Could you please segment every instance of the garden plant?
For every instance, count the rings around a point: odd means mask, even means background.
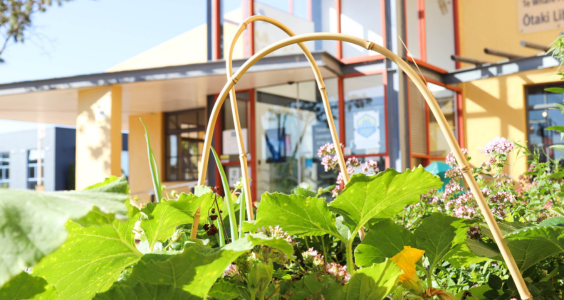
[[[355,157],[345,161],[337,136],[333,133],[333,142],[319,149],[319,160],[328,172],[339,172],[335,186],[314,190],[301,183],[290,194],[264,193],[254,205],[247,173],[235,189],[230,189],[218,157],[207,138],[199,179],[202,184],[210,153],[217,162],[222,187],[197,186],[191,194],[166,193],[159,179],[158,165],[146,133],[148,158],[157,202],[142,204],[130,198],[126,178],[111,177],[82,191],[39,193],[28,191],[0,190],[0,299],[364,299],[502,299],[525,298],[560,299],[564,283],[564,212],[561,208],[564,171],[557,161],[540,162],[540,152],[499,136],[485,146],[488,161],[469,167],[470,156],[454,142],[453,151],[445,161],[452,167],[446,174],[451,180],[440,193],[443,181],[420,166],[400,172],[393,169],[380,170],[375,162],[367,161],[363,166]],[[370,42],[338,34],[314,34],[289,38],[258,53],[232,76],[231,58],[227,59],[229,80],[214,108],[208,129],[209,135],[223,101],[231,91],[231,101],[235,101],[233,86],[254,62],[283,45],[315,39],[338,39],[364,45],[396,58],[390,52]],[[529,168],[517,182],[504,174],[510,155],[527,156]],[[250,22],[258,20],[272,22],[293,36],[289,29],[269,18],[257,16],[244,21],[234,40]],[[326,100],[322,78],[312,61],[319,85]],[[247,170],[243,144],[239,138],[243,170]],[[420,90],[432,101],[432,96],[419,79]],[[335,199],[326,202],[326,192]],[[300,44],[308,58],[312,55]],[[329,122],[330,129],[335,133],[334,123]],[[410,68],[402,61],[396,61],[405,68]]]

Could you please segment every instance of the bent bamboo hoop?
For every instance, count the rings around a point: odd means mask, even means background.
[[[352,43],[381,54],[397,64],[409,77],[414,83],[422,94],[438,122],[440,128],[446,138],[448,144],[461,168],[464,178],[468,184],[473,195],[476,199],[486,221],[489,227],[512,276],[522,299],[533,299],[526,286],[522,276],[487,203],[470,171],[471,168],[460,148],[437,102],[420,77],[403,59],[387,49],[373,42],[356,37],[338,33],[312,33],[286,38],[265,48],[247,60],[228,81],[221,92],[213,109],[211,118],[208,124],[201,163],[199,184],[204,184],[213,131],[219,110],[217,103],[222,103],[237,82],[250,67],[265,56],[280,48],[293,44],[316,40],[334,40]]]
[[[230,98],[237,139],[239,149],[240,163],[243,174],[242,180],[245,191],[246,203],[248,215],[248,220],[254,220],[254,215],[252,203],[252,197],[248,172],[247,152],[244,147],[237,105],[236,104],[236,95],[235,88],[230,89]],[[320,70],[311,53],[303,43],[299,41],[298,45],[304,53],[313,71],[321,96],[328,122],[329,127],[334,145],[340,145],[340,143],[334,122],[323,78]],[[227,72],[226,73],[228,81],[233,74],[232,57],[235,45],[239,37],[250,23],[257,21],[262,21],[270,23],[278,27],[290,36],[295,36],[295,33],[282,23],[270,17],[256,15],[248,18],[241,23],[236,33],[232,39],[226,63]],[[339,162],[339,167],[344,179],[344,184],[348,183],[349,179],[343,152],[340,147],[336,147],[337,155]],[[211,116],[210,123],[215,124],[224,100],[222,101],[218,100],[214,105]],[[195,221],[200,219],[200,209],[198,209],[195,215],[193,226],[199,223]],[[360,228],[359,234],[360,240],[364,239],[365,233],[364,228]],[[196,228],[193,227],[192,234],[195,239]],[[202,177],[205,181],[205,169]]]

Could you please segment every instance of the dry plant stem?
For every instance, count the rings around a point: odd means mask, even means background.
[[[219,96],[217,102],[222,103],[234,85],[234,81],[238,81],[250,67],[265,56],[280,48],[297,43],[315,40],[335,40],[349,42],[380,53],[398,65],[409,77],[415,84],[424,97],[439,125],[459,165],[462,166],[463,175],[473,194],[476,199],[486,221],[492,232],[494,238],[513,278],[520,295],[521,299],[532,299],[531,295],[527,288],[519,270],[495,220],[473,176],[468,172],[470,167],[457,142],[441,110],[434,97],[423,82],[417,73],[400,57],[388,50],[374,43],[360,38],[338,33],[313,33],[288,38],[273,44],[260,51],[247,60],[224,87]],[[203,184],[211,143],[211,137],[219,109],[218,107],[214,107],[210,121],[208,125],[202,158],[202,163],[200,171],[200,184]]]
[[[230,95],[232,111],[235,122],[236,133],[239,149],[241,167],[244,173],[243,180],[243,184],[245,191],[248,214],[248,220],[254,220],[247,164],[247,157],[243,142],[240,125],[236,102],[236,97],[235,88],[230,88]],[[298,45],[304,53],[314,73],[328,120],[329,127],[334,145],[340,145],[340,143],[334,122],[324,82],[319,69],[311,53],[303,43],[299,42]],[[264,21],[272,24],[278,27],[290,36],[295,36],[295,33],[283,24],[276,20],[265,16],[252,16],[244,21],[239,27],[237,32],[232,40],[229,53],[226,62],[228,81],[231,79],[234,86],[237,83],[238,79],[230,77],[233,73],[232,62],[232,55],[235,44],[240,36],[249,24],[255,21]],[[347,171],[345,158],[341,147],[336,147],[340,170],[343,175],[345,185],[349,180],[349,175]],[[208,126],[215,123],[220,109],[224,100],[219,97],[214,106]],[[205,177],[205,167],[200,169],[199,184],[203,184]],[[202,157],[202,165],[206,167],[209,153],[205,153]],[[365,235],[364,229],[360,228],[359,235],[362,241]],[[199,208],[194,218],[195,224],[199,219]],[[195,236],[196,230],[193,229],[191,234]],[[206,139],[209,134],[206,133]]]

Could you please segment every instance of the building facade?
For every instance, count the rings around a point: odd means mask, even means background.
[[[45,191],[67,190],[74,189],[75,165],[75,129],[56,127],[50,127],[45,129],[45,137],[42,141],[42,149],[39,153],[37,138],[38,132],[35,130],[7,133],[0,135],[0,156],[1,160],[0,169],[0,185],[2,188],[25,189],[34,189],[38,182],[38,168],[42,167],[42,181]],[[41,166],[38,163],[38,156],[41,155]]]
[[[264,15],[281,21],[296,33],[331,32],[350,34],[378,43],[402,57],[421,73],[438,102],[460,144],[468,148],[475,164],[485,159],[483,151],[484,144],[498,135],[546,147],[559,141],[546,135],[544,127],[562,122],[548,108],[561,98],[544,93],[542,87],[559,85],[559,77],[554,75],[559,62],[539,51],[519,46],[522,39],[548,46],[559,34],[557,27],[533,29],[522,24],[531,13],[515,1],[459,0],[317,0],[289,1],[207,0],[206,5],[194,6],[208,17],[206,23],[111,68],[104,73],[6,84],[0,85],[0,118],[76,125],[76,188],[83,188],[109,175],[121,173],[121,130],[129,131],[129,162],[131,191],[143,198],[152,188],[142,119],[146,125],[164,184],[172,188],[197,181],[204,135],[212,107],[226,82],[224,58],[232,37],[241,22],[251,15]],[[347,157],[378,161],[381,169],[391,167],[399,170],[444,159],[450,150],[435,120],[415,86],[396,65],[378,53],[339,41],[309,41],[304,43],[311,52],[324,78],[334,120]],[[236,83],[238,112],[245,137],[254,198],[267,191],[287,192],[302,181],[308,183],[315,189],[333,184],[337,174],[323,172],[316,150],[331,140],[320,95],[308,62],[297,45],[291,45],[269,54],[255,65]],[[233,185],[241,174],[238,149],[234,139],[234,124],[229,101],[225,103],[215,128],[213,144]],[[283,31],[265,22],[256,22],[248,25],[234,48],[234,69],[272,43],[288,37]],[[525,160],[511,157],[508,172],[516,174],[526,168]],[[519,54],[508,58],[484,54],[484,47]],[[208,185],[218,184],[218,174],[212,161],[208,171]],[[481,61],[475,64],[460,63],[452,58],[464,57]],[[49,110],[45,107],[65,107],[60,110]]]

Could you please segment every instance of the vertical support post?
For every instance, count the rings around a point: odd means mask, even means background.
[[[101,180],[112,175],[121,176],[121,155],[122,143],[121,124],[122,102],[122,90],[120,86],[105,86],[78,91],[78,110],[76,134],[76,189],[81,190]]]

